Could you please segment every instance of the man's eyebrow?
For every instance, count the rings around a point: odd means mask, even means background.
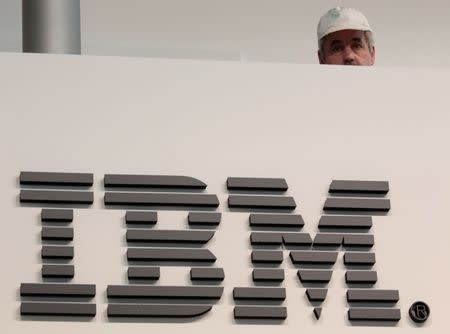
[[[360,42],[363,40],[359,37],[355,37],[351,40],[354,42]]]
[[[330,46],[334,46],[338,44],[340,44],[343,42],[341,40],[335,39],[330,43]]]

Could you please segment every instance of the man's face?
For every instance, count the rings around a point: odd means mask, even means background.
[[[343,30],[331,33],[324,37],[322,50],[318,51],[319,60],[321,64],[343,65],[360,65],[369,66],[374,64],[375,60],[375,48],[370,49],[363,31],[355,30]]]

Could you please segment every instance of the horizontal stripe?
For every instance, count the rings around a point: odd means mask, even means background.
[[[191,268],[190,272],[190,276],[191,280],[215,280],[220,281],[224,280],[225,276],[224,271],[222,268]]]
[[[361,252],[346,252],[344,255],[344,264],[347,265],[374,265],[376,261],[375,258],[375,253]]]
[[[348,311],[348,316],[349,320],[380,321],[399,321],[401,318],[401,314],[400,309],[384,308],[350,308]]]
[[[230,208],[244,208],[267,209],[283,209],[292,210],[296,208],[296,204],[293,197],[285,196],[265,196],[257,195],[259,196],[243,195],[230,195],[228,199],[228,204]]]
[[[348,289],[347,292],[347,302],[382,302],[389,303],[391,302],[396,303],[399,299],[399,290],[386,290],[364,289]]]
[[[334,228],[338,229],[342,228],[361,229],[370,229],[372,226],[372,216],[341,216],[325,215],[320,218],[318,227],[319,229],[328,228]]]
[[[89,173],[68,173],[46,172],[37,172],[25,171],[20,173],[20,185],[48,185],[71,186],[93,186],[93,174]]]
[[[73,209],[42,209],[41,212],[41,220],[44,222],[72,222],[73,220]]]
[[[270,281],[279,282],[283,281],[285,277],[284,270],[282,269],[271,269],[255,268],[257,269],[253,269],[252,275],[253,281]]]
[[[249,300],[285,300],[286,296],[286,292],[285,288],[263,287],[237,287],[233,289],[233,298],[236,300],[242,299]]]
[[[340,246],[343,242],[343,238],[344,238],[342,234],[326,233],[317,233],[315,236],[313,245],[316,246]]]
[[[253,263],[281,263],[283,260],[283,252],[281,251],[259,250],[253,250],[251,254],[251,259]]]
[[[286,307],[266,306],[235,306],[234,311],[234,318],[237,319],[286,319],[287,315],[287,311]]]
[[[104,199],[105,205],[124,205],[147,206],[179,206],[186,207],[184,206],[195,207],[219,207],[219,202],[216,195],[208,194],[161,193],[143,193],[121,192],[106,192]]]
[[[227,189],[232,190],[257,190],[280,191],[286,191],[288,188],[287,181],[283,178],[257,178],[235,177],[229,177],[227,180]]]
[[[203,225],[201,224],[208,225],[219,225],[219,224],[221,220],[221,213],[219,212],[189,212],[188,217],[188,221],[189,225],[196,225],[198,224]]]
[[[74,266],[72,265],[56,265],[58,264],[52,265],[45,264],[43,265],[42,266],[42,277],[51,278],[49,277],[72,278],[74,277]]]
[[[127,224],[154,224],[158,221],[158,216],[156,211],[126,211],[125,220]]]
[[[96,304],[86,303],[73,303],[47,302],[22,302],[21,304],[20,311],[21,315],[34,315],[57,316],[81,316],[94,317],[96,314]]]
[[[51,246],[43,245],[41,249],[41,257],[44,259],[49,258],[72,259],[74,256],[74,247],[72,246]]]
[[[386,181],[369,181],[347,180],[333,180],[330,185],[329,192],[332,193],[355,193],[378,194],[384,194],[388,193],[389,189],[389,183]]]
[[[268,232],[270,233],[260,232],[252,232],[250,236],[250,243],[253,245],[281,245],[282,243],[282,234],[280,233]]]
[[[308,288],[310,289],[306,289],[306,294],[309,301],[324,301],[326,298],[328,289],[320,288]]]
[[[311,236],[307,233],[282,233],[283,243],[287,246],[291,245],[294,246],[309,246],[313,243],[312,242]]]
[[[92,204],[94,199],[93,192],[83,191],[71,191],[49,190],[20,190],[20,203],[37,203],[60,204]]]
[[[159,230],[137,229],[128,229],[126,233],[126,240],[130,242],[132,241],[147,242],[173,242],[196,243],[203,244],[208,242],[214,235],[214,231],[180,230]]]
[[[350,234],[344,236],[344,240],[343,242],[344,246],[359,247],[372,247],[374,244],[374,236],[371,234]]]
[[[301,215],[295,214],[250,214],[250,226],[259,226],[282,227],[291,227],[300,228],[304,226],[304,222]]]
[[[290,254],[291,261],[295,264],[335,264],[337,257],[337,252],[313,251],[291,251]]]
[[[108,298],[181,298],[204,299],[219,299],[222,295],[223,291],[223,287],[189,286],[165,286],[143,285],[108,285],[107,290],[107,294]]]
[[[127,273],[128,279],[159,279],[160,275],[160,268],[158,267],[128,267]]]
[[[61,296],[84,297],[95,297],[95,285],[89,284],[77,284],[55,283],[22,283],[20,287],[20,296]]]
[[[142,188],[174,188],[197,189],[204,189],[208,186],[201,181],[192,177],[182,176],[156,175],[142,175],[120,174],[105,174],[104,179],[104,187],[119,187]]]
[[[43,227],[41,231],[41,239],[44,240],[64,240],[69,241],[73,240],[74,234],[74,229],[69,227]]]
[[[320,283],[328,283],[331,279],[332,275],[332,271],[330,270],[298,270],[297,274],[301,282]]]
[[[208,312],[212,309],[212,305],[181,305],[171,304],[167,305],[161,304],[125,304],[122,303],[118,304],[109,304],[107,308],[107,313],[108,317],[178,317],[183,318],[199,316]]]
[[[345,275],[346,283],[358,283],[374,284],[376,283],[378,278],[377,276],[377,272],[375,271],[357,270],[359,271],[347,271]]]
[[[212,262],[216,262],[216,257],[207,249],[197,249],[169,248],[128,248],[127,252],[127,256],[128,260],[147,261],[187,261]]]
[[[390,210],[390,199],[366,198],[358,198],[342,197],[340,198],[336,197],[331,198],[327,198],[324,205],[324,210],[339,210],[362,211],[375,211],[386,212]]]

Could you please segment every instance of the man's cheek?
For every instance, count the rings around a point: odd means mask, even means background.
[[[337,55],[331,55],[333,56],[329,56],[328,61],[329,65],[330,64],[338,65],[343,64],[342,57],[341,57]]]

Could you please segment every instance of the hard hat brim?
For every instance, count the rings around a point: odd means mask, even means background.
[[[331,26],[325,31],[320,35],[318,37],[319,40],[328,35],[335,32],[345,30],[351,30],[368,31],[372,31],[370,27],[366,25],[357,24],[353,24],[349,23],[350,24],[335,26]]]

